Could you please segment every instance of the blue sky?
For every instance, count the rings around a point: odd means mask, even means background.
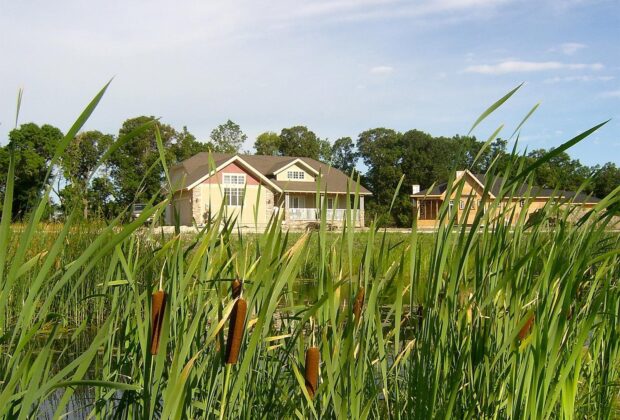
[[[520,144],[529,149],[554,147],[603,120],[614,119],[570,153],[588,165],[612,161],[620,165],[620,3],[616,1],[523,1],[459,0],[417,1],[375,0],[158,2],[118,1],[96,2],[0,1],[0,143],[4,143],[14,123],[16,90],[25,88],[20,121],[48,122],[66,130],[87,102],[110,77],[115,77],[110,89],[87,126],[115,134],[125,118],[152,114],[180,129],[184,125],[201,140],[207,140],[211,129],[229,118],[240,124],[249,137],[248,149],[259,132],[301,124],[332,140],[342,136],[354,136],[366,129],[381,126],[402,130],[416,128],[438,135],[464,134],[484,108],[521,82],[526,83],[518,94],[474,133],[484,139],[503,122],[508,136],[524,115],[539,101],[542,105],[523,129]]]

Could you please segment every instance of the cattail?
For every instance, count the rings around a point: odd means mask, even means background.
[[[164,318],[166,303],[166,294],[163,290],[159,290],[152,294],[152,321],[151,326],[152,330],[150,351],[152,355],[156,355],[158,351],[162,326]]]
[[[316,347],[309,347],[306,352],[305,369],[305,383],[307,391],[310,397],[314,398],[316,392],[318,387],[318,373],[320,356],[319,353],[319,349]]]
[[[241,344],[244,333],[245,325],[245,320],[247,309],[247,303],[243,298],[239,298],[235,303],[230,316],[228,338],[226,352],[226,364],[236,364],[238,359]]]
[[[532,327],[535,320],[535,316],[533,313],[528,320],[519,332],[518,337],[520,341],[527,337],[530,332]]]
[[[238,278],[234,280],[233,281],[231,287],[231,295],[233,299],[240,297],[243,289],[243,283]]]
[[[361,319],[363,305],[364,303],[365,294],[365,290],[362,286],[358,291],[355,298],[353,308],[353,312],[355,319],[356,326],[358,324]]]

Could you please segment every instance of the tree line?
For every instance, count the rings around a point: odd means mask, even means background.
[[[437,181],[445,181],[454,170],[468,168],[474,172],[485,173],[494,160],[499,169],[508,162],[507,141],[499,137],[483,150],[483,142],[468,136],[437,137],[419,130],[400,132],[387,128],[374,128],[360,133],[357,138],[343,137],[331,142],[304,126],[285,127],[279,132],[266,131],[255,138],[253,151],[242,150],[247,138],[238,124],[229,120],[214,129],[207,141],[200,141],[184,127],[180,130],[156,120],[169,165],[176,163],[204,151],[307,157],[322,161],[356,177],[374,194],[366,203],[368,220],[377,215],[385,225],[410,226],[412,213],[409,195],[411,183],[425,188]],[[61,212],[78,207],[82,217],[110,219],[121,214],[134,202],[144,202],[159,194],[164,181],[164,171],[160,163],[154,126],[141,132],[117,148],[101,166],[96,165],[116,139],[155,119],[147,115],[125,120],[116,135],[93,130],[81,132],[77,135],[46,183],[45,179],[56,145],[63,137],[62,131],[51,125],[23,124],[9,133],[8,144],[0,149],[0,196],[4,193],[10,153],[15,159],[15,176],[13,214],[21,218],[31,209],[46,188],[51,188],[58,199],[54,206]],[[535,183],[541,187],[574,190],[586,183],[586,191],[602,198],[620,184],[620,169],[613,162],[590,167],[562,152],[535,171]],[[548,152],[545,148],[529,151],[525,158],[532,161]],[[403,184],[390,213],[389,208],[401,177]]]

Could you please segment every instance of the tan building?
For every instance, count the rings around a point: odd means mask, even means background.
[[[487,190],[487,197],[483,197],[487,178],[484,174],[473,174],[469,170],[457,171],[450,197],[447,197],[448,189],[448,183],[439,184],[420,192],[418,185],[414,185],[411,196],[414,209],[417,213],[419,228],[435,228],[438,222],[441,205],[448,199],[449,212],[457,212],[457,220],[459,224],[473,224],[478,208],[488,209],[489,204],[495,200],[504,181],[501,177],[494,177],[494,182]],[[520,213],[525,211],[530,215],[545,206],[549,200],[570,200],[573,204],[581,206],[585,209],[591,208],[600,200],[595,197],[569,191],[561,191],[536,187],[529,189],[528,185],[524,184],[519,186],[513,197],[503,199],[500,205],[500,209],[507,209],[506,214],[510,214],[514,208],[515,216],[512,220],[516,222]],[[458,190],[457,186],[463,178],[463,186],[459,199],[457,199]]]
[[[223,206],[226,217],[235,217],[239,226],[253,228],[266,226],[273,215],[283,211],[283,223],[288,226],[303,227],[316,223],[321,218],[318,210],[324,201],[328,223],[337,226],[343,225],[348,199],[353,206],[355,193],[359,194],[358,205],[354,213],[356,226],[364,226],[364,197],[372,194],[342,172],[318,161],[308,158],[210,153],[202,152],[174,166],[169,171],[175,191],[173,202],[166,211],[166,224],[173,224],[174,214],[178,214],[180,225],[204,225],[210,217],[215,217]]]

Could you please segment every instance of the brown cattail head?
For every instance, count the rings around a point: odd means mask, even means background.
[[[307,391],[310,397],[314,398],[316,392],[318,387],[318,373],[320,357],[319,350],[317,347],[309,347],[306,352],[305,369],[305,383]]]
[[[535,319],[535,315],[533,313],[521,329],[518,334],[518,337],[520,341],[521,341],[528,336],[534,323]]]
[[[353,312],[355,320],[356,325],[360,323],[359,322],[361,318],[364,301],[365,295],[365,290],[362,286],[358,291],[355,297],[353,308]]]
[[[237,278],[238,279],[233,280],[231,287],[231,295],[233,299],[240,297],[243,289],[243,285],[242,281]]]
[[[152,294],[152,303],[151,342],[150,351],[152,355],[156,355],[158,351],[162,326],[164,318],[166,303],[166,294],[163,290],[159,290]]]
[[[229,319],[229,325],[228,338],[226,352],[226,364],[236,364],[237,362],[244,333],[245,325],[245,320],[247,309],[247,303],[243,298],[239,298],[235,303]]]

